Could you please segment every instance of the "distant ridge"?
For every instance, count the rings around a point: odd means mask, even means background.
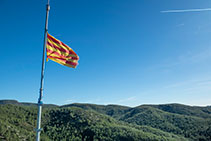
[[[145,104],[134,107],[132,107],[121,105],[112,104],[104,105],[95,104],[85,103],[70,103],[72,104],[67,104],[59,106],[60,105],[52,104],[44,104],[45,106],[60,107],[79,107],[85,109],[95,109],[96,107],[104,109],[105,108],[113,107],[125,109],[134,108],[136,108],[144,106],[149,106],[161,109],[165,111],[173,112],[169,109],[173,109],[172,110],[176,107],[178,108],[178,107],[182,108],[187,107],[185,108],[190,108],[195,109],[193,108],[201,109],[205,109],[204,111],[210,114],[211,114],[211,111],[205,111],[210,108],[211,108],[211,105],[205,106],[193,106],[182,104],[177,103],[161,104]],[[20,102],[16,100],[10,99],[2,99],[4,100],[0,100],[0,104],[8,104],[23,105],[28,106],[37,105],[37,103],[25,102]],[[174,109],[177,110],[179,109]]]
[[[34,103],[24,102],[19,102],[16,100],[0,100],[0,104],[10,104],[17,105],[30,106],[35,106],[38,104]],[[56,107],[59,105],[49,104],[44,104],[45,107]]]
[[[146,107],[150,108],[148,107],[154,108],[158,110],[161,110],[165,112],[176,114],[191,116],[201,117],[206,118],[211,116],[211,106],[192,106],[181,104],[175,103],[169,104],[151,105],[142,105],[135,107],[132,108],[130,107],[118,105],[102,105],[90,104],[72,103],[74,104],[70,104],[61,106],[59,107],[78,107],[87,110],[93,110],[99,112],[103,114],[106,114],[110,116],[118,116],[115,114],[123,114],[131,111],[135,111],[133,113],[136,111],[140,111],[142,109],[146,109]]]
[[[0,100],[0,104],[21,104],[16,100]]]

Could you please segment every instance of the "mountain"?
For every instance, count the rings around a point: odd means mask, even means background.
[[[22,102],[20,102],[16,101],[18,100],[0,100],[0,105],[5,104],[19,105],[28,106],[37,106],[37,103]],[[59,107],[57,105],[51,104],[43,104],[43,107]]]
[[[115,140],[120,141],[135,141],[144,140],[148,141],[153,140],[173,140],[177,141],[190,140],[202,140],[207,141],[211,140],[211,107],[194,107],[185,105],[177,104],[151,105],[143,105],[132,108],[118,105],[106,105],[84,104],[75,103],[61,106],[52,105],[44,106],[42,117],[42,126],[43,130],[41,135],[41,139],[46,141],[51,140],[65,140],[77,141],[82,140],[89,141],[93,140],[98,141],[100,140],[111,141]],[[36,127],[37,107],[32,103],[21,103],[17,101],[8,101],[0,100],[0,140],[34,140],[35,136],[34,128]]]
[[[167,112],[174,113],[182,115],[193,116],[205,118],[209,118],[211,114],[211,107],[209,106],[205,107],[191,106],[184,105],[180,104],[167,104],[165,105],[154,105],[153,107],[160,109]]]
[[[182,135],[185,137],[190,138],[194,140],[206,140],[210,139],[210,135],[211,115],[206,115],[206,118],[204,115],[200,116],[199,115],[195,116],[195,114],[191,115],[181,114],[177,114],[177,111],[169,112],[160,109],[153,106],[138,106],[140,107],[133,108],[120,118],[122,121],[139,125],[146,125],[155,128],[160,129],[167,132],[173,133],[178,135]]]
[[[107,106],[103,105],[89,104],[88,104],[72,103],[74,104],[65,105],[60,107],[77,107],[81,108],[85,110],[92,110],[102,114],[105,114],[109,116],[114,117],[114,118],[119,119],[122,114],[123,116],[126,112],[126,111],[130,109],[130,107],[117,105],[105,105]]]

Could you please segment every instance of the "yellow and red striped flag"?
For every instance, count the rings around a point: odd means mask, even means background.
[[[47,34],[47,44],[46,48],[47,52],[47,58],[52,60],[58,63],[72,68],[76,68],[76,67],[78,64],[79,56],[68,46],[60,41],[49,34]]]

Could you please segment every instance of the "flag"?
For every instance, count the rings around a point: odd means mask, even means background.
[[[76,68],[76,67],[78,64],[79,57],[78,56],[70,47],[60,41],[49,34],[47,34],[47,43],[46,47],[47,53],[47,58],[58,63],[72,68]]]

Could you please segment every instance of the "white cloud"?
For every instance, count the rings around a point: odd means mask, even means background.
[[[159,11],[162,13],[177,13],[190,12],[198,12],[207,11],[211,11],[211,8],[205,8],[201,9],[189,9],[177,10],[173,10]]]
[[[170,62],[169,59],[166,59],[164,63],[163,61],[162,64],[157,64],[153,66],[149,67],[149,69],[153,69],[162,68],[166,71],[168,71],[169,68],[176,67],[180,65],[194,64],[206,62],[206,61],[211,60],[211,48],[207,48],[209,49],[206,49],[200,52],[194,53],[190,51],[181,55],[180,55]]]
[[[71,99],[67,99],[69,100],[65,100],[62,104],[68,104],[73,103],[73,100]]]
[[[184,26],[186,24],[182,23],[175,26],[179,27]]]
[[[137,98],[134,96],[132,97],[130,97],[125,99],[121,99],[117,102],[119,103],[122,103],[132,101],[133,101]]]
[[[184,81],[172,84],[169,85],[164,87],[164,89],[173,89],[184,88],[184,90],[193,90],[195,91],[197,89],[206,89],[204,88],[209,89],[211,88],[211,79],[209,78],[210,79],[206,79],[190,80]]]

